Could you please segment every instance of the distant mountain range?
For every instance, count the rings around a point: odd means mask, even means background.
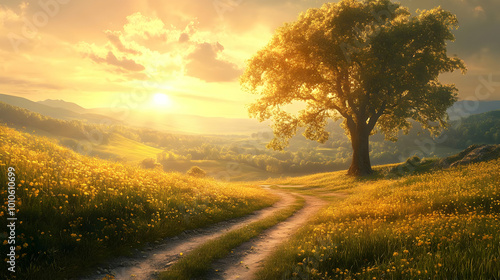
[[[39,114],[57,119],[66,120],[79,120],[97,124],[105,122],[108,123],[117,123],[117,121],[107,116],[95,114],[81,107],[76,104],[59,100],[48,100],[40,102],[35,102],[25,98],[1,94],[0,95],[0,101],[10,105],[26,109],[33,112],[39,113]],[[72,109],[78,110],[76,112]],[[60,106],[52,106],[56,105]]]
[[[175,133],[196,134],[248,134],[256,132],[270,131],[269,122],[260,123],[254,119],[229,118],[215,117],[206,117],[184,114],[173,114],[153,112],[119,111],[109,108],[86,109],[74,103],[61,100],[53,100],[49,99],[44,101],[34,102],[25,98],[0,94],[0,101],[15,106],[27,109],[49,117],[66,120],[82,120],[91,123],[114,123],[147,128]],[[500,101],[457,101],[448,111],[451,120],[500,109]]]
[[[26,109],[49,117],[61,119],[66,120],[81,118],[80,114],[68,109],[62,108],[57,108],[44,104],[31,101],[25,98],[13,96],[2,94],[0,94],[0,101],[8,104],[14,106]]]
[[[147,128],[174,133],[191,134],[217,134],[221,135],[238,134],[249,134],[264,131],[270,131],[269,122],[260,123],[254,119],[229,118],[215,117],[206,117],[184,114],[173,114],[153,112],[123,111],[110,108],[104,108],[86,109],[74,103],[61,100],[48,100],[36,102],[31,101],[25,98],[0,94],[0,101],[10,105],[22,108],[47,116],[58,119],[67,120],[82,120],[91,123],[110,123],[122,124],[130,126]]]

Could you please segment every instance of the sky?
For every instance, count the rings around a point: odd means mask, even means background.
[[[160,110],[166,112],[216,117],[248,118],[246,106],[258,98],[241,90],[238,79],[245,67],[245,62],[268,43],[276,29],[285,23],[295,21],[300,13],[320,6],[325,2],[313,0],[193,0],[173,1],[151,0],[2,0],[0,7],[0,93],[23,97],[31,100],[60,99],[78,104],[86,108],[124,107]],[[414,15],[417,9],[429,9],[439,5],[457,15],[461,27],[455,31],[457,41],[449,44],[449,53],[457,55],[464,60],[469,70],[465,77],[459,73],[442,75],[441,80],[446,83],[455,83],[460,90],[459,99],[500,100],[500,35],[500,0],[400,0],[401,4],[408,7]]]

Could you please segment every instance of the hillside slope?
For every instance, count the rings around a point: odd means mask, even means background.
[[[341,201],[335,200],[292,240],[275,253],[266,263],[256,279],[417,279],[500,279],[500,192],[500,159],[414,175],[392,178],[377,177],[364,179],[357,179],[345,176],[343,172],[327,173],[292,179],[284,182],[275,179],[272,183],[284,183],[303,184],[306,186],[294,190],[326,197],[333,191],[341,190],[351,194]],[[388,166],[378,170],[392,168]]]
[[[182,231],[208,225],[223,220],[244,215],[273,203],[276,198],[262,189],[240,184],[232,184],[191,177],[176,173],[167,173],[157,170],[146,170],[83,156],[57,145],[45,138],[36,137],[0,125],[0,182],[8,182],[10,178],[15,178],[17,217],[20,225],[17,229],[16,253],[19,257],[16,262],[18,279],[59,279],[71,277],[109,257],[126,252],[133,247],[165,237],[178,234]],[[5,203],[0,208],[0,222],[7,225],[6,218],[10,216]],[[1,188],[0,195],[7,198],[7,188]],[[0,269],[7,271],[6,262],[2,262]]]
[[[88,110],[76,104],[71,102],[67,102],[63,100],[56,100],[49,99],[42,101],[38,101],[37,103],[45,105],[56,108],[61,108],[72,111],[78,113],[84,113]]]

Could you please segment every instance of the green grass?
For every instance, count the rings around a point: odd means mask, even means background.
[[[137,163],[147,158],[151,158],[156,159],[158,154],[162,153],[162,150],[144,144],[130,139],[118,134],[114,133],[110,136],[109,143],[100,145],[94,146],[91,154],[100,155],[104,155],[104,158],[117,158],[125,162],[133,162]]]
[[[90,150],[84,150],[92,156],[97,156],[104,159],[117,160],[124,162],[138,163],[147,158],[152,158],[156,159],[158,154],[163,152],[163,150],[153,147],[125,137],[116,133],[112,133],[109,138],[109,140],[107,144],[97,142],[97,145],[92,145],[88,139],[77,139],[58,136],[36,127],[29,127],[11,126],[18,131],[24,131],[36,136],[37,137],[47,137],[58,140],[69,140],[74,143],[80,143],[85,144],[83,148],[87,149],[89,144],[91,148]],[[71,148],[76,150],[77,146]]]
[[[8,182],[8,168],[12,166],[15,170],[18,227],[16,229],[17,279],[61,279],[75,277],[117,255],[125,254],[132,249],[168,236],[175,236],[184,230],[202,227],[224,220],[246,215],[258,209],[272,205],[279,198],[260,188],[246,184],[223,183],[210,179],[196,178],[176,173],[167,173],[156,170],[146,170],[131,166],[83,156],[55,144],[47,139],[33,136],[0,126],[0,182]],[[7,204],[1,204],[0,209],[0,223],[6,225],[8,216]],[[11,279],[7,273],[7,264],[4,260],[0,265],[1,275]],[[7,197],[7,188],[1,188],[0,197]]]
[[[211,264],[216,260],[224,257],[228,255],[232,249],[258,235],[267,229],[286,219],[304,206],[305,200],[301,197],[297,197],[295,203],[279,211],[271,216],[252,223],[239,229],[233,230],[214,240],[208,241],[182,258],[165,272],[161,273],[159,279],[166,280],[170,279],[177,280],[202,279],[211,269]]]
[[[341,173],[329,173],[290,179],[285,182],[302,183],[311,186],[324,185],[320,188],[311,188],[319,194],[321,188],[347,191],[352,194],[344,200],[332,202],[328,209],[321,212],[291,240],[267,259],[263,269],[258,272],[256,279],[270,280],[283,279],[487,279],[500,279],[500,183],[500,159],[469,166],[390,178],[379,176],[361,180],[346,176]]]

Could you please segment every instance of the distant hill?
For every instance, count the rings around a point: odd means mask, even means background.
[[[470,116],[454,123],[452,125],[448,133],[449,137],[445,143],[449,146],[459,148],[465,148],[473,144],[500,144],[500,110],[496,110]]]
[[[25,98],[13,96],[2,94],[0,94],[0,101],[13,106],[23,108],[28,110],[34,112],[50,117],[64,120],[68,120],[80,118],[79,114],[73,111],[62,108],[56,108],[43,104],[31,101]]]
[[[459,118],[463,118],[467,117],[471,115],[479,114],[487,112],[496,110],[500,110],[500,101],[468,101],[464,100],[462,101],[458,101],[451,107],[447,111],[449,115],[451,120],[455,120]]]
[[[82,113],[86,113],[86,109],[76,104],[71,102],[67,102],[63,100],[56,100],[49,99],[42,101],[38,101],[37,103],[45,105],[56,108],[60,108],[75,112],[82,114]]]
[[[86,123],[75,119],[71,120],[66,119],[54,118],[23,108],[11,105],[4,102],[0,101],[0,121],[14,127],[24,127],[32,131],[45,132],[55,136],[68,137],[78,139],[84,139],[88,133],[99,129],[99,125]],[[108,137],[103,134],[103,138]]]
[[[57,119],[64,120],[77,120],[86,121],[92,123],[101,123],[105,122],[118,123],[115,119],[102,115],[94,114],[91,112],[82,114],[78,112],[68,109],[69,107],[76,108],[80,108],[85,109],[81,107],[76,104],[62,101],[62,102],[67,103],[65,108],[51,106],[41,103],[32,101],[25,98],[2,94],[0,94],[0,101],[13,106],[29,110],[29,111],[41,114],[41,115]],[[57,101],[55,103],[60,104],[64,104]],[[69,105],[67,104],[73,104],[76,106]],[[47,102],[52,104],[55,102]]]

